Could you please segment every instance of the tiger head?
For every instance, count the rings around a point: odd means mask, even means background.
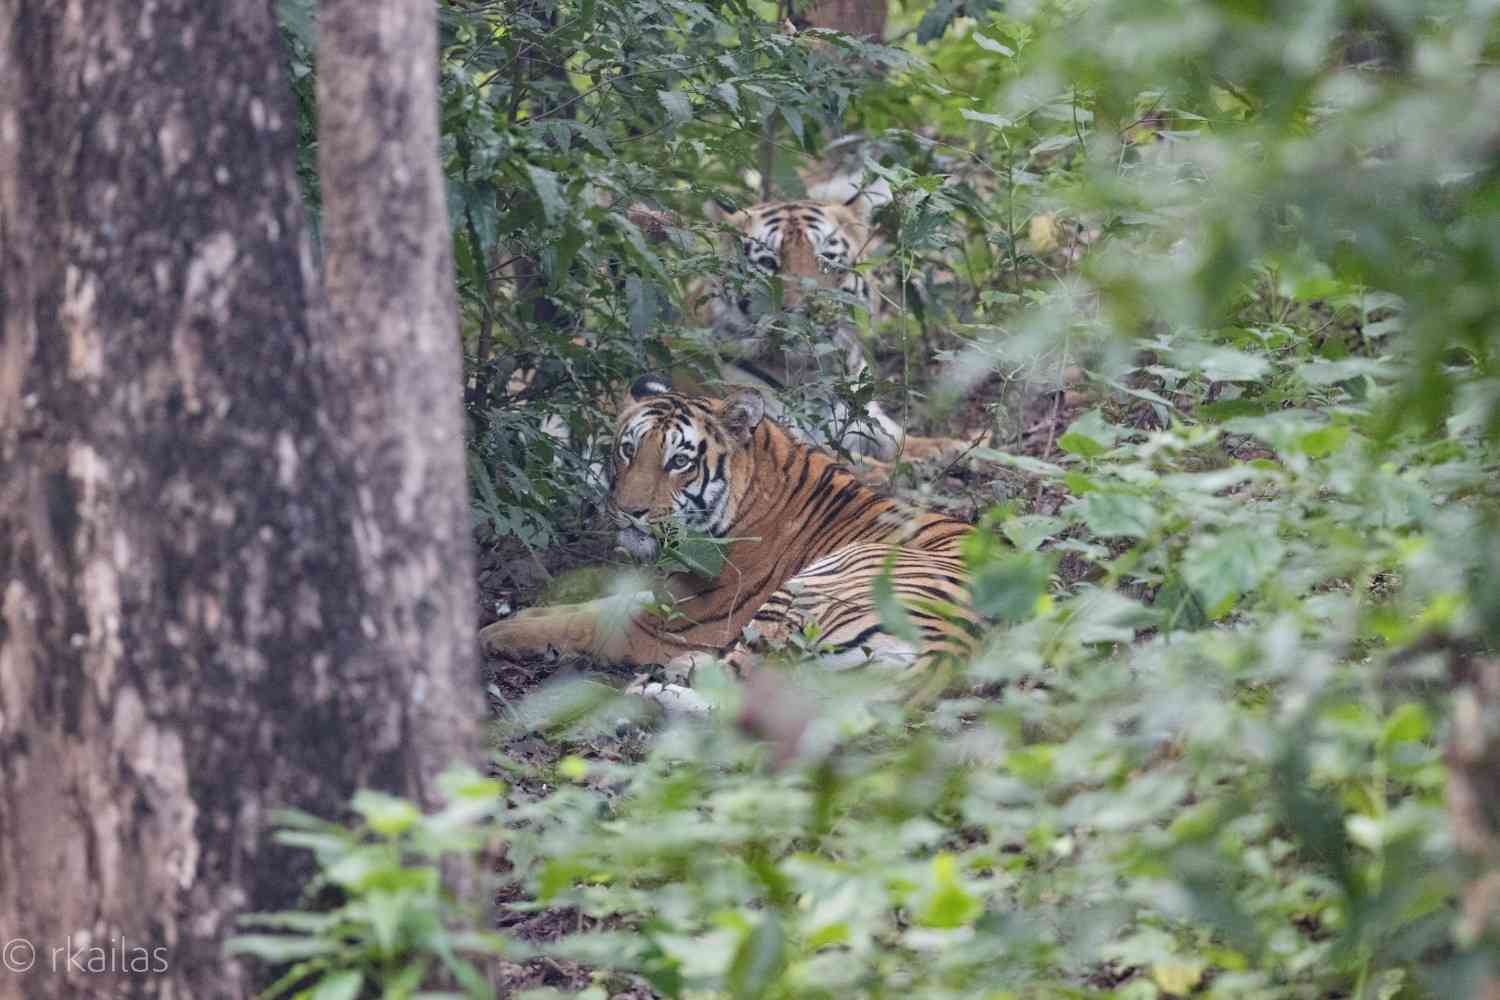
[[[631,385],[629,402],[620,415],[611,455],[611,488],[606,508],[619,529],[618,542],[628,555],[644,562],[656,558],[660,542],[649,530],[650,525],[671,520],[694,532],[721,538],[728,534],[744,492],[746,476],[738,474],[754,432],[765,416],[765,400],[755,389],[738,389],[722,400],[673,393],[668,380],[647,374]]]
[[[790,311],[802,308],[811,289],[840,290],[870,304],[870,286],[853,267],[860,262],[872,235],[866,200],[857,196],[848,203],[805,201],[771,202],[735,212],[720,219],[727,228],[724,249],[727,257],[742,257],[753,271],[766,279],[781,278],[781,305]],[[766,306],[754,288],[746,284],[737,288],[726,285],[712,303],[713,321],[716,328],[736,331],[751,328]]]

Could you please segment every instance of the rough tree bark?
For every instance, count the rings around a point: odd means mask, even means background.
[[[474,759],[479,712],[475,582],[463,460],[462,363],[451,240],[438,147],[436,5],[430,0],[382,0],[377,14],[369,0],[324,0],[320,8],[319,75],[319,172],[323,194],[324,276],[339,371],[349,379],[355,415],[345,436],[359,486],[356,545],[370,618],[377,634],[365,658],[384,673],[407,677],[412,697],[403,703],[413,717],[402,727],[412,746],[410,787],[457,759]]]
[[[1500,660],[1450,652],[1450,669],[1456,683],[1451,731],[1445,755],[1450,771],[1446,794],[1454,841],[1470,877],[1461,896],[1458,938],[1486,959],[1475,987],[1474,1000],[1500,1000]]]
[[[306,872],[300,857],[268,844],[268,810],[281,804],[336,815],[359,784],[413,794],[415,778],[445,750],[419,732],[445,718],[465,745],[453,678],[467,671],[471,602],[452,608],[471,576],[463,555],[406,552],[405,545],[443,544],[413,529],[408,511],[446,519],[463,491],[452,460],[414,459],[409,428],[372,430],[362,422],[399,419],[395,411],[346,404],[359,378],[339,376],[317,330],[317,290],[294,173],[294,130],[270,4],[203,4],[193,0],[0,0],[0,669],[0,997],[249,996],[249,971],[219,952],[237,913],[291,904]],[[424,296],[441,266],[400,237]],[[380,366],[412,363],[380,344],[378,391],[409,384]],[[448,557],[452,583],[411,597]],[[356,471],[339,440],[376,448]],[[419,306],[413,315],[442,317],[445,307]],[[417,633],[442,640],[418,650]]]

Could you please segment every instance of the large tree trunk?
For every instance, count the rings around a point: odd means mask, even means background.
[[[369,0],[324,0],[320,13],[318,97],[326,288],[339,367],[350,382],[355,413],[345,436],[359,483],[357,543],[368,614],[377,633],[366,660],[384,674],[405,677],[411,696],[401,700],[406,735],[412,742],[410,785],[475,752],[479,710],[475,580],[463,458],[462,363],[451,239],[438,154],[436,6],[431,0],[384,0],[377,17]]]
[[[399,415],[346,403],[357,378],[338,375],[311,319],[318,296],[294,177],[294,128],[269,4],[204,4],[194,0],[0,0],[0,567],[0,944],[21,938],[32,949],[7,948],[0,997],[248,996],[250,973],[219,950],[238,913],[292,904],[306,873],[301,857],[268,843],[268,810],[285,805],[336,815],[359,784],[413,794],[418,774],[465,741],[452,675],[465,671],[468,606],[450,608],[470,577],[464,557],[446,568],[455,581],[413,604],[412,592],[453,551],[407,552],[433,538],[411,527],[413,509],[432,519],[453,518],[455,459],[413,461],[408,432],[366,426]],[[339,439],[397,444],[369,456],[359,483]],[[459,738],[427,741],[418,730],[448,718]],[[440,263],[413,265],[425,295]],[[444,639],[417,652],[418,632]],[[377,392],[408,383],[384,373]]]

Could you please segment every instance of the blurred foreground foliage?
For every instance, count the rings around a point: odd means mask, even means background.
[[[612,384],[695,343],[683,301],[690,281],[719,269],[703,200],[755,201],[769,134],[776,192],[796,194],[795,166],[847,129],[872,140],[864,168],[892,186],[883,268],[895,305],[873,342],[909,398],[948,402],[988,384],[997,445],[977,457],[1023,473],[1029,486],[987,510],[969,554],[978,604],[998,622],[944,699],[918,713],[891,704],[875,674],[835,675],[802,661],[741,689],[710,674],[695,683],[721,706],[708,721],[667,725],[638,753],[597,753],[632,705],[599,683],[574,679],[506,708],[501,741],[541,732],[552,754],[500,757],[505,807],[438,817],[366,797],[357,829],[299,819],[288,836],[312,848],[348,901],[336,917],[280,917],[288,933],[246,939],[248,951],[304,963],[287,983],[320,996],[405,995],[442,965],[475,996],[488,989],[458,955],[573,958],[596,970],[592,997],[642,984],[669,997],[1468,997],[1497,973],[1500,928],[1462,912],[1482,874],[1500,861],[1456,840],[1444,804],[1455,692],[1500,632],[1496,440],[1500,433],[1500,13],[1488,0],[1089,0],[893,3],[888,48],[818,32],[783,33],[774,5],[723,0],[520,0],[442,4],[445,144],[468,345],[477,520],[487,538],[515,534],[539,549],[565,534],[589,482],[585,444]],[[435,858],[502,844],[516,911],[567,908],[579,931],[549,941],[495,934],[441,897]],[[1091,400],[1044,454],[1022,454],[1005,393],[1061,383],[1069,371]],[[623,211],[640,202],[675,213],[670,239],[653,242]],[[545,388],[512,400],[502,392],[512,367],[530,358]],[[500,786],[471,777],[456,796],[493,804]],[[305,31],[292,56],[304,87],[312,50]],[[572,446],[542,432],[549,416],[575,429]]]

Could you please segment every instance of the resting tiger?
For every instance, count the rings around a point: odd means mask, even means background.
[[[965,649],[974,626],[960,546],[972,526],[953,518],[909,507],[875,493],[825,452],[802,443],[767,414],[759,391],[740,387],[721,400],[674,393],[664,379],[644,375],[631,386],[631,400],[619,417],[611,451],[608,508],[622,548],[635,559],[654,560],[660,545],[648,527],[673,519],[688,530],[726,540],[724,567],[711,579],[688,573],[673,574],[665,583],[674,603],[668,616],[637,610],[622,619],[606,601],[533,609],[485,627],[479,634],[486,649],[504,653],[555,651],[590,654],[603,661],[637,664],[666,663],[684,654],[716,654],[741,674],[752,660],[741,631],[749,624],[767,641],[783,640],[816,621],[824,647],[848,663],[870,657],[910,661]],[[893,585],[922,638],[917,647],[883,631],[871,585],[890,561]]]
[[[875,320],[879,314],[880,297],[856,268],[873,240],[873,230],[868,218],[869,199],[857,194],[846,203],[807,200],[764,203],[720,218],[727,232],[722,247],[725,257],[746,262],[752,280],[727,280],[707,296],[707,312],[715,343],[727,361],[722,372],[727,381],[782,393],[812,383],[820,373],[857,378],[867,367],[858,329],[849,316],[848,305],[855,302]],[[849,453],[889,463],[903,451],[903,430],[874,400],[866,404],[864,414],[856,417],[845,404],[827,396],[811,400],[808,414],[772,410],[812,443],[842,446]],[[812,344],[793,346],[774,342],[764,318],[770,307],[769,281],[780,278],[780,305],[790,312],[805,309],[820,291],[838,291],[847,302],[825,309],[817,326],[828,334]],[[913,457],[926,457],[926,439],[912,439]]]
[[[740,274],[728,273],[723,282],[690,290],[701,323],[709,326],[723,384],[755,386],[767,395],[769,412],[806,441],[847,451],[884,476],[884,464],[901,457],[918,460],[961,454],[969,444],[955,439],[910,436],[873,400],[858,415],[831,393],[824,375],[858,378],[867,368],[863,345],[848,305],[857,303],[876,319],[881,298],[856,268],[875,238],[868,212],[889,195],[849,188],[855,192],[844,201],[809,200],[769,202],[717,217],[723,228],[722,255],[747,265]],[[807,310],[822,293],[835,292],[841,301],[825,302],[813,321],[816,336],[799,340],[771,310],[770,282],[779,278],[780,304],[787,314]],[[664,234],[670,215],[635,207],[628,214],[632,222]],[[516,399],[529,389],[536,370],[517,370],[511,375],[506,394]],[[565,440],[567,432],[554,417],[546,432]],[[711,386],[698,382],[693,388],[707,392]]]

